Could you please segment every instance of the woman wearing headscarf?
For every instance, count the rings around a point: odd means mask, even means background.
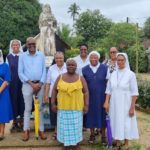
[[[138,94],[138,88],[135,74],[129,69],[129,65],[128,58],[126,53],[118,53],[117,56],[117,63],[118,67],[117,71],[113,72],[107,84],[106,95],[107,93],[106,98],[104,106],[107,112],[109,111],[113,139],[117,142],[116,146],[116,150],[120,150],[121,149],[120,142],[121,140],[125,140],[125,149],[127,150],[129,149],[128,140],[134,139],[138,139],[139,137],[137,124],[135,110],[135,105]]]
[[[77,144],[82,140],[83,116],[83,112],[87,114],[88,108],[88,90],[86,82],[84,78],[76,73],[77,64],[76,63],[74,59],[70,59],[66,61],[67,68],[67,72],[59,76],[56,81],[53,89],[51,102],[52,110],[54,111],[58,110],[57,113],[57,137],[58,141],[62,143],[64,147],[61,148],[66,149],[68,148],[66,147],[73,146],[73,150],[78,150]],[[56,97],[57,99],[57,107],[56,104]]]
[[[50,114],[50,122],[52,126],[56,127],[57,119],[57,113],[52,111],[51,108],[51,99],[53,87],[58,76],[62,74],[67,72],[66,65],[64,62],[64,54],[61,52],[56,52],[55,57],[54,55],[55,63],[57,63],[49,67],[49,69],[47,75],[45,90],[44,98],[45,102],[49,102]],[[55,131],[53,135],[53,139],[56,140],[57,137],[56,128]]]
[[[22,93],[22,84],[19,78],[18,73],[18,64],[19,56],[22,51],[21,42],[19,40],[15,39],[10,41],[9,53],[7,57],[7,62],[8,62],[11,74],[10,90],[10,94],[12,102],[13,114],[14,118],[13,123],[11,130],[11,132],[17,131],[21,131],[23,126],[23,122],[24,108],[24,101]],[[17,121],[17,117],[20,117],[19,121]]]
[[[105,92],[107,80],[106,81],[107,69],[106,65],[102,64],[99,63],[100,55],[97,51],[93,51],[89,54],[90,64],[85,67],[82,69],[82,73],[87,83],[89,91],[89,110],[85,117],[85,126],[86,128],[90,128],[91,134],[89,139],[89,143],[93,143],[95,140],[95,128],[99,129],[100,128],[102,132],[101,142],[104,143],[106,143],[105,130],[106,125],[105,118],[106,117],[105,110],[103,107],[103,106],[105,99]]]
[[[10,78],[10,73],[8,65],[5,63],[4,63],[3,59],[3,55],[1,49],[0,52],[0,140],[3,140],[4,139],[5,123],[9,123],[13,118],[12,108],[9,92],[8,86],[11,79]]]

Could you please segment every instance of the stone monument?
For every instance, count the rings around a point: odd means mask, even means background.
[[[57,26],[57,22],[54,16],[51,11],[50,5],[47,4],[43,6],[42,11],[39,18],[39,25],[40,33],[35,37],[37,46],[37,48],[45,54],[46,62],[46,66],[50,66],[50,64],[51,64],[54,57],[54,55],[56,52],[55,38],[55,34]]]

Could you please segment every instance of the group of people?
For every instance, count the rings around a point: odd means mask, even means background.
[[[30,137],[30,118],[32,109],[33,95],[37,95],[40,102],[40,109],[39,107],[40,120],[39,135],[42,140],[48,139],[44,132],[43,115],[42,109],[44,103],[49,103],[50,119],[51,124],[55,127],[53,138],[63,144],[62,149],[66,149],[71,146],[72,149],[79,149],[78,144],[83,138],[83,128],[90,129],[89,143],[93,143],[96,138],[96,134],[101,135],[101,143],[107,143],[106,128],[106,115],[109,114],[113,140],[116,150],[122,149],[120,141],[125,140],[125,149],[128,150],[129,148],[128,140],[135,139],[139,137],[135,111],[135,105],[138,94],[138,88],[135,74],[130,69],[127,54],[123,53],[119,53],[115,47],[110,48],[110,59],[100,64],[100,55],[96,50],[89,53],[87,44],[80,45],[80,54],[74,58],[69,58],[65,63],[64,59],[64,55],[62,52],[58,52],[54,55],[55,63],[49,67],[48,72],[46,72],[44,54],[36,49],[36,43],[33,37],[29,37],[26,42],[27,50],[26,52],[22,52],[21,48],[21,44],[19,40],[12,40],[10,43],[10,52],[7,57],[6,64],[3,60],[2,51],[0,51],[0,132],[0,140],[4,140],[4,135],[5,123],[6,123],[13,119],[12,129],[21,128],[23,127],[23,141],[28,141]],[[17,120],[18,116],[20,116],[19,123]]]

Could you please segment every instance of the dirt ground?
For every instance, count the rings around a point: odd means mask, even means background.
[[[50,150],[48,149],[55,150],[60,150],[60,144],[55,141],[51,140],[52,132],[47,132],[48,138],[46,141],[38,140],[36,140],[34,136],[34,132],[31,133],[31,136],[29,141],[28,142],[24,142],[21,140],[22,136],[22,133],[12,133],[11,135],[9,130],[11,125],[12,124],[7,124],[6,131],[6,135],[4,140],[0,142],[0,150]],[[150,150],[150,115],[146,114],[142,112],[137,111],[138,126],[139,126],[140,139],[136,141],[132,141],[130,144],[130,149],[133,150]],[[86,150],[105,150],[105,148],[103,148],[97,144],[93,145],[95,146],[89,146],[87,143],[87,142],[89,135],[89,131],[85,132],[84,133],[84,140],[81,144],[81,150],[83,149]],[[100,139],[100,138],[98,136],[97,141],[98,144]]]

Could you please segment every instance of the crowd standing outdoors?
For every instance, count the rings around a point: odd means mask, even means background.
[[[27,50],[26,52],[22,52],[21,43],[19,40],[15,39],[10,42],[10,46],[9,53],[6,60],[6,63],[4,63],[2,51],[0,51],[0,129],[0,140],[4,139],[5,122],[6,123],[13,119],[13,122],[11,132],[23,130],[23,141],[28,141],[30,137],[30,118],[33,104],[33,95],[37,95],[40,102],[39,112],[40,116],[39,135],[42,140],[46,140],[47,137],[44,131],[43,116],[43,103],[49,103],[50,119],[51,124],[55,129],[53,136],[53,140],[58,140],[62,145],[62,149],[66,149],[70,148],[79,150],[78,144],[83,138],[83,128],[90,129],[90,133],[88,143],[94,143],[96,134],[95,133],[96,130],[100,131],[101,141],[103,144],[107,144],[106,127],[106,114],[109,114],[110,118],[110,122],[115,149],[117,150],[121,149],[120,141],[124,139],[125,145],[125,149],[128,150],[129,146],[128,141],[134,139],[138,139],[139,137],[135,111],[135,105],[138,94],[138,88],[135,74],[130,69],[127,53],[118,53],[117,48],[114,47],[110,48],[110,59],[100,63],[100,55],[96,50],[89,53],[87,44],[80,45],[80,53],[77,57],[68,59],[65,64],[63,52],[58,52],[54,55],[55,63],[49,67],[48,72],[46,72],[45,61],[44,54],[36,48],[36,42],[33,37],[29,37],[26,42]]]

